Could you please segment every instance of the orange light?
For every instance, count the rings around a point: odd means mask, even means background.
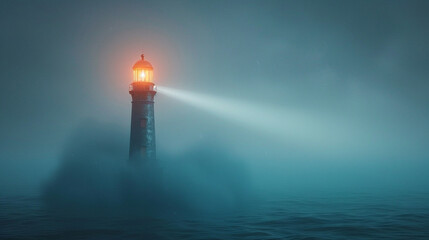
[[[153,70],[149,69],[135,69],[133,70],[134,74],[134,78],[133,81],[136,82],[153,82]]]
[[[133,81],[136,82],[152,82],[153,84],[153,68],[151,64],[149,62],[144,60],[144,56],[142,53],[141,57],[142,59],[135,63],[133,67]]]

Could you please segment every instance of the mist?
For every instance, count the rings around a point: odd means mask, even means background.
[[[153,163],[134,164],[128,160],[128,140],[125,135],[115,130],[115,126],[92,122],[88,122],[76,129],[74,136],[70,139],[62,154],[59,167],[53,176],[43,184],[42,195],[47,207],[58,213],[65,214],[142,214],[147,216],[188,214],[197,213],[220,213],[230,210],[243,208],[251,199],[251,180],[246,167],[246,163],[222,150],[223,146],[213,142],[209,146],[217,147],[216,151],[199,146],[194,146],[185,153],[160,159]]]
[[[1,0],[0,5],[0,239],[387,239],[429,239],[429,1],[376,0],[372,1],[332,0],[265,0],[220,0],[208,1],[186,0],[121,0],[63,1],[41,0]],[[154,121],[150,121],[151,144],[156,138],[156,160],[137,163],[129,160],[132,99],[128,90],[133,80],[133,66],[142,54],[153,67],[153,81],[157,90],[154,100]],[[148,122],[139,121],[140,128]]]
[[[80,201],[87,197],[88,203],[104,198],[106,206],[122,204],[127,187],[141,180],[128,179],[127,151],[130,122],[130,100],[128,86],[132,78],[131,67],[142,51],[154,67],[154,79],[159,88],[155,101],[157,152],[162,171],[167,175],[164,186],[178,185],[158,194],[171,194],[184,205],[199,206],[194,195],[205,197],[216,195],[221,206],[239,205],[240,200],[266,194],[319,194],[365,192],[376,194],[397,194],[427,191],[429,185],[428,170],[429,114],[427,41],[429,37],[425,2],[377,1],[370,3],[355,2],[225,1],[208,2],[192,1],[156,1],[51,2],[1,1],[0,6],[1,29],[0,94],[0,191],[2,195],[36,194],[45,196],[54,205]]]

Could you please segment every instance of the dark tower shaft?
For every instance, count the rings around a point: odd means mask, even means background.
[[[144,59],[144,55],[142,53],[141,59],[134,64],[133,71],[134,78],[129,91],[132,97],[132,106],[131,127],[130,142],[129,157],[132,162],[137,162],[139,163],[151,161],[156,159],[155,130],[154,107],[154,97],[156,93],[155,85],[153,82],[153,68],[151,64]]]
[[[129,153],[131,161],[152,160],[156,159],[155,123],[154,114],[154,97],[156,93],[153,89],[153,83],[141,83],[137,82],[132,84],[133,88],[130,92],[132,99],[131,133],[130,136],[130,149]]]

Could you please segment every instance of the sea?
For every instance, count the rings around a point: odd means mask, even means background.
[[[232,209],[218,214],[214,213],[194,213],[190,214],[173,212],[157,216],[150,216],[135,214],[104,214],[100,215],[82,214],[68,214],[54,211],[46,207],[41,197],[35,196],[4,196],[0,198],[0,239],[149,239],[262,239],[429,239],[429,194],[399,194],[395,196],[379,196],[360,194],[350,194],[346,196],[283,196],[269,197],[255,201],[242,208]]]

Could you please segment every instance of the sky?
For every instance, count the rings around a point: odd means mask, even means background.
[[[161,92],[157,94],[155,109],[158,157],[175,156],[193,149],[213,149],[236,156],[247,164],[260,187],[307,189],[313,188],[396,189],[421,191],[429,187],[429,113],[428,109],[429,99],[429,22],[428,1],[108,1],[0,1],[0,192],[28,192],[48,179],[60,164],[60,156],[75,134],[91,126],[100,125],[118,133],[118,138],[128,141],[131,107],[128,87],[132,78],[131,68],[142,52],[153,65],[156,85],[188,95],[188,101]]]

